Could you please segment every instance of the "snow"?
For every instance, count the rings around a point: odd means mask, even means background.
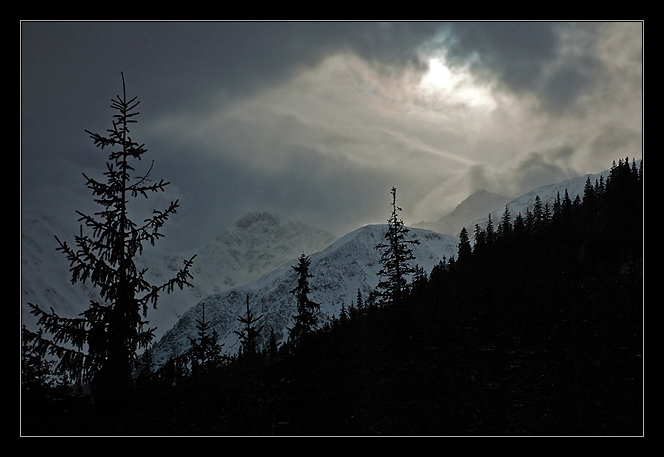
[[[247,295],[255,315],[263,315],[264,337],[268,338],[272,329],[278,339],[286,340],[295,310],[294,297],[289,293],[295,285],[295,273],[291,267],[302,252],[311,256],[311,299],[321,304],[320,321],[324,322],[339,314],[342,304],[347,307],[356,300],[358,289],[365,298],[377,286],[380,252],[373,248],[382,240],[386,225],[366,225],[338,239],[328,232],[297,221],[282,220],[279,216],[265,212],[249,213],[214,239],[198,248],[185,252],[163,253],[147,247],[137,261],[140,266],[148,268],[148,280],[157,285],[172,277],[186,259],[197,253],[192,272],[192,287],[161,296],[157,310],[149,310],[150,327],[157,326],[154,359],[157,364],[188,349],[189,338],[196,335],[195,322],[205,305],[205,315],[212,328],[217,330],[226,352],[233,353],[238,349],[237,337],[233,331],[239,329],[238,316],[244,315]],[[26,303],[31,302],[46,308],[51,307],[60,315],[73,317],[88,308],[91,299],[99,299],[96,290],[88,283],[71,284],[68,261],[62,253],[54,251],[57,246],[54,235],[73,246],[73,235],[79,231],[75,215],[66,222],[54,216],[23,212],[21,229],[21,322],[34,329],[37,324]],[[456,256],[458,246],[457,234],[446,235],[418,228],[411,228],[411,234],[420,240],[420,245],[412,245],[417,264],[428,272],[444,257]],[[533,208],[536,195],[551,206],[558,193],[563,197],[566,188],[572,201],[578,195],[582,197],[587,175],[537,188],[506,204],[513,218]],[[504,204],[490,212],[495,224],[499,223],[505,210]],[[482,217],[465,226],[472,235],[475,224],[485,227],[488,217]],[[601,174],[594,174],[589,176],[592,184]]]
[[[586,175],[547,185],[536,188],[506,203],[505,205],[490,212],[493,223],[495,228],[500,223],[507,207],[511,215],[512,223],[519,212],[524,218],[528,210],[532,211],[534,207],[536,197],[539,196],[543,205],[548,204],[551,211],[555,200],[559,192],[561,200],[564,198],[565,190],[567,190],[570,200],[574,201],[577,195],[583,200],[584,189],[586,181],[589,177],[592,185],[603,175],[605,183],[609,173],[609,169],[601,173]],[[474,228],[476,224],[485,229],[488,221],[488,214],[475,220],[465,226],[470,235],[474,234]]]
[[[232,354],[238,351],[237,335],[233,331],[240,330],[240,324],[237,318],[246,312],[246,296],[254,314],[263,316],[259,325],[264,325],[263,338],[267,339],[273,330],[277,341],[288,339],[288,327],[292,325],[292,316],[296,313],[294,297],[289,293],[296,285],[296,274],[291,266],[297,264],[295,258],[253,283],[210,295],[200,302],[183,316],[153,347],[153,359],[156,364],[164,363],[168,357],[181,354],[189,348],[189,337],[196,337],[196,319],[201,317],[203,306],[211,328],[217,331],[226,352]],[[377,286],[380,252],[373,248],[382,241],[387,225],[368,225],[351,232],[326,248],[310,255],[311,259],[309,284],[311,289],[310,299],[320,304],[319,324],[339,315],[343,303],[347,307],[356,300],[358,289],[365,298]],[[420,241],[419,245],[412,245],[417,264],[429,272],[442,258],[456,255],[458,238],[421,229],[411,229],[410,235]]]
[[[283,221],[277,216],[266,212],[248,214],[227,230],[209,242],[195,249],[185,252],[163,253],[149,246],[145,247],[143,255],[136,258],[137,265],[148,268],[147,279],[156,285],[161,284],[172,277],[183,265],[183,261],[197,254],[192,271],[192,288],[176,289],[170,294],[160,294],[157,310],[150,309],[147,316],[151,327],[157,326],[156,336],[160,337],[190,308],[210,294],[254,281],[283,263],[298,256],[302,251],[311,252],[322,249],[336,239],[335,235],[300,222],[292,221]],[[29,312],[28,302],[40,305],[44,310],[51,306],[61,316],[74,317],[88,308],[91,300],[99,300],[98,292],[89,282],[72,284],[68,261],[62,253],[55,250],[57,246],[55,236],[75,247],[72,236],[79,232],[75,214],[66,221],[51,215],[39,215],[25,211],[22,215],[21,236],[21,322],[34,330],[37,321]]]

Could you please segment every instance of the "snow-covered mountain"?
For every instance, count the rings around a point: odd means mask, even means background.
[[[278,338],[287,336],[287,329],[295,312],[292,296],[288,293],[294,286],[295,275],[291,267],[301,253],[311,254],[312,290],[311,298],[321,304],[321,317],[325,319],[338,315],[342,302],[348,307],[360,290],[365,298],[378,283],[379,253],[373,248],[382,238],[386,226],[372,225],[355,230],[335,242],[336,236],[297,221],[283,221],[277,216],[265,212],[248,214],[219,236],[199,248],[185,252],[165,253],[147,248],[136,262],[148,269],[148,280],[155,284],[161,284],[181,268],[183,260],[197,254],[192,271],[192,287],[161,296],[157,310],[149,310],[148,317],[151,326],[156,326],[155,361],[187,349],[189,336],[195,336],[195,320],[205,305],[206,318],[219,333],[227,351],[232,352],[238,348],[234,332],[238,327],[237,317],[243,315],[247,295],[254,312],[262,315],[265,329],[273,329]],[[66,223],[56,217],[23,212],[21,229],[21,319],[30,329],[35,327],[35,318],[29,314],[28,302],[52,308],[62,316],[74,317],[87,308],[91,299],[98,299],[97,291],[88,284],[71,284],[68,261],[56,248],[55,236],[72,244],[71,236],[79,230],[74,216]],[[534,207],[535,197],[539,195],[543,203],[552,205],[558,193],[563,196],[566,188],[571,199],[582,195],[587,175],[537,188],[505,204],[499,195],[484,193],[471,196],[449,215],[445,223],[458,224],[480,211],[490,214],[495,224],[500,220],[507,205],[513,217]],[[427,272],[444,256],[456,255],[459,226],[451,235],[444,235],[413,227],[411,232],[422,244],[414,247],[418,262]],[[486,215],[463,224],[472,236],[475,224],[486,227]],[[602,175],[607,178],[609,170],[589,176],[592,183]],[[485,206],[491,202],[496,205],[489,211]]]
[[[136,259],[137,264],[148,269],[147,278],[154,284],[161,284],[173,276],[176,271],[182,267],[182,262],[197,253],[192,272],[192,288],[176,289],[170,294],[161,294],[157,310],[149,309],[148,316],[151,326],[156,326],[157,338],[173,326],[188,309],[210,294],[254,281],[283,263],[296,258],[303,252],[313,252],[329,246],[337,237],[330,233],[296,221],[281,220],[278,216],[265,212],[248,214],[237,221],[232,227],[201,247],[186,252],[166,253],[147,247],[144,254]],[[51,307],[62,316],[73,317],[88,308],[91,299],[99,300],[98,292],[88,283],[70,284],[69,261],[62,253],[55,250],[57,244],[54,235],[74,246],[72,235],[78,232],[76,218],[66,223],[56,217],[27,213],[22,213],[21,238],[21,298],[22,322],[30,328],[36,326],[35,318],[29,312],[28,301],[46,308]]]
[[[217,330],[226,353],[235,353],[239,347],[235,332],[242,325],[236,318],[245,315],[247,296],[252,311],[256,316],[263,315],[260,324],[264,326],[263,337],[268,338],[272,330],[278,340],[288,338],[287,327],[292,326],[292,317],[296,312],[294,297],[289,292],[296,286],[296,272],[290,267],[297,263],[293,261],[278,268],[254,283],[210,295],[188,311],[153,347],[153,359],[156,364],[164,363],[169,356],[179,355],[190,347],[189,337],[197,337],[196,320],[201,318],[203,309],[211,330]],[[309,298],[320,304],[320,322],[340,314],[342,303],[347,307],[355,301],[359,290],[365,298],[377,286],[380,252],[373,248],[382,241],[387,225],[367,225],[348,234],[325,249],[311,254],[311,263],[309,271],[313,276],[309,281],[311,291]],[[410,235],[419,240],[421,244],[412,246],[417,264],[428,272],[445,256],[449,257],[456,254],[458,241],[456,237],[419,229],[411,229]]]
[[[458,236],[462,228],[468,225],[474,221],[485,216],[490,212],[503,206],[512,199],[508,197],[481,189],[472,194],[455,207],[455,209],[435,222],[420,222],[413,225],[416,227],[434,231],[440,233],[448,234]]]
[[[607,170],[600,173],[581,176],[539,187],[532,190],[492,210],[485,215],[474,220],[465,226],[471,236],[474,234],[474,228],[476,224],[485,229],[488,221],[488,214],[490,214],[494,225],[498,224],[501,220],[505,212],[505,208],[508,208],[513,222],[517,214],[521,213],[524,217],[528,210],[533,210],[536,197],[539,196],[543,205],[548,203],[550,209],[559,193],[563,199],[566,189],[571,200],[574,201],[577,196],[583,198],[585,184],[588,178],[589,178],[592,185],[603,176],[605,182],[611,170]]]

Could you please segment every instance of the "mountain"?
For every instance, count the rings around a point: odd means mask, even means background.
[[[459,204],[453,211],[434,222],[421,222],[413,226],[456,236],[458,235],[463,227],[467,227],[473,221],[485,216],[490,212],[505,205],[511,198],[482,189],[473,193]]]
[[[550,209],[559,193],[563,199],[566,189],[571,200],[574,201],[576,197],[583,198],[585,184],[588,178],[593,185],[602,176],[606,180],[611,170],[606,170],[600,173],[581,176],[539,187],[532,190],[487,212],[482,216],[472,221],[465,226],[471,236],[473,235],[475,225],[485,228],[488,221],[488,215],[490,213],[494,226],[500,222],[505,212],[505,208],[508,208],[513,221],[517,214],[521,213],[524,218],[528,210],[533,210],[536,197],[539,196],[543,205],[548,203]]]
[[[325,248],[338,238],[333,234],[298,221],[286,220],[282,221],[278,216],[268,212],[256,212],[245,215],[230,228],[205,245],[183,254],[183,257],[197,253],[194,271],[194,281],[198,282],[202,291],[207,288],[210,293],[231,288],[254,281],[283,263],[296,258],[303,252],[312,252]]]
[[[320,300],[326,307],[324,313],[329,316],[337,315],[342,301],[348,306],[360,288],[365,297],[377,282],[378,252],[373,249],[378,241],[380,226],[367,226],[355,231],[329,246],[337,238],[330,233],[300,222],[283,220],[270,212],[249,213],[214,239],[198,248],[184,252],[166,253],[147,248],[136,262],[148,270],[148,279],[158,285],[171,277],[182,265],[183,260],[197,254],[192,271],[192,287],[161,296],[157,310],[148,310],[149,325],[157,327],[156,336],[160,338],[175,325],[184,325],[180,318],[195,322],[186,312],[199,302],[229,301],[219,307],[227,309],[227,318],[217,317],[218,323],[224,322],[231,336],[236,317],[244,313],[241,307],[248,292],[260,306],[259,312],[266,315],[277,332],[284,332],[285,324],[294,312],[275,311],[264,302],[270,286],[266,283],[263,290],[257,280],[273,270],[277,270],[261,281],[292,273],[290,267],[301,253],[319,252],[312,256],[312,263],[319,272],[328,267],[330,277],[319,276],[312,284],[318,294],[323,287],[332,295],[321,295]],[[91,299],[98,299],[97,291],[87,283],[71,284],[68,262],[62,253],[55,251],[57,245],[54,236],[73,244],[71,239],[78,230],[75,218],[65,221],[55,216],[23,212],[21,228],[21,299],[22,323],[33,329],[36,323],[29,311],[28,301],[47,309],[51,307],[61,316],[74,317],[87,308]],[[513,217],[532,208],[537,195],[546,203],[552,204],[558,192],[563,196],[566,188],[571,199],[582,195],[587,176],[580,177],[540,187],[506,203],[504,197],[485,191],[478,191],[459,204],[455,210],[430,226],[440,233],[449,232],[455,236],[464,225],[472,236],[475,223],[485,228],[489,212],[496,223],[500,220],[507,205]],[[443,256],[456,255],[456,237],[442,236],[420,229],[413,229],[413,233],[427,239],[416,252],[420,265],[428,271]],[[609,174],[609,170],[590,176],[591,182]],[[281,297],[287,297],[291,286],[281,285]],[[225,348],[232,350],[235,343],[232,335]],[[233,299],[233,287],[237,296]]]
[[[23,212],[21,226],[21,306],[23,323],[30,327],[34,326],[36,320],[29,312],[28,302],[39,304],[45,309],[51,307],[57,312],[66,317],[74,317],[82,311],[87,308],[91,299],[98,299],[98,294],[89,283],[72,285],[70,281],[69,262],[63,254],[54,249],[58,246],[55,238],[56,234],[61,240],[68,234],[76,233],[73,229],[53,215],[39,215]]]
[[[329,246],[337,237],[330,233],[297,221],[282,220],[276,215],[264,212],[246,214],[232,226],[214,239],[198,248],[184,252],[165,253],[154,249],[146,248],[142,256],[136,258],[137,264],[148,269],[147,279],[155,284],[160,284],[171,278],[182,265],[183,261],[197,254],[192,271],[192,287],[161,295],[158,304],[158,310],[148,310],[149,325],[158,327],[155,334],[159,337],[176,323],[185,311],[210,294],[254,281],[283,263],[296,258],[301,252],[313,252]],[[46,308],[51,307],[61,316],[74,317],[89,307],[90,299],[99,300],[97,290],[88,283],[71,284],[68,261],[62,253],[55,250],[57,244],[55,236],[73,245],[72,235],[78,232],[76,222],[73,218],[69,224],[54,216],[26,212],[22,214],[21,237],[21,286],[22,322],[32,329],[36,326],[36,320],[29,312],[28,301]]]
[[[169,357],[181,354],[190,347],[189,337],[197,337],[196,320],[201,318],[204,309],[209,328],[217,331],[226,353],[235,353],[239,347],[235,332],[242,325],[236,318],[245,314],[247,296],[253,313],[257,316],[263,315],[259,325],[264,325],[262,338],[268,338],[272,331],[278,341],[288,338],[288,327],[292,325],[292,316],[296,313],[294,297],[289,293],[296,286],[296,273],[291,267],[295,261],[280,267],[253,283],[208,296],[187,312],[153,347],[153,360],[158,365],[166,361]],[[309,281],[311,292],[308,298],[320,304],[319,322],[324,322],[339,314],[342,305],[348,307],[356,300],[358,289],[365,298],[377,286],[380,252],[373,248],[382,241],[387,225],[367,225],[348,234],[326,248],[310,255],[311,261],[309,271],[312,276]],[[417,264],[428,272],[445,256],[449,257],[456,254],[458,241],[456,237],[441,234],[421,229],[411,229],[410,235],[419,240],[421,244],[412,246]]]

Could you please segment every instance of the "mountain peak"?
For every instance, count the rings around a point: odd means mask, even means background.
[[[336,240],[336,235],[300,222],[283,220],[277,215],[265,211],[246,214],[231,227],[210,241],[186,252],[165,252],[147,249],[136,261],[141,268],[147,268],[149,277],[157,283],[165,282],[180,268],[184,259],[196,254],[193,269],[192,287],[160,296],[158,310],[150,313],[150,323],[157,328],[155,335],[159,337],[175,323],[186,311],[208,295],[221,291],[253,282],[282,264],[296,258],[302,252],[313,252],[323,249]],[[37,329],[36,320],[29,312],[28,302],[51,306],[63,316],[74,317],[86,309],[92,299],[99,300],[98,291],[88,283],[71,284],[66,258],[54,249],[58,246],[53,236],[76,232],[53,215],[23,214],[21,229],[21,258],[22,316],[25,324],[32,329]]]
[[[284,262],[257,280],[213,293],[205,297],[187,311],[152,347],[155,364],[163,364],[169,357],[181,354],[189,347],[189,337],[196,338],[196,320],[201,314],[204,306],[206,319],[210,321],[210,329],[217,331],[224,350],[231,355],[237,351],[239,344],[235,331],[241,330],[237,318],[244,313],[247,296],[254,311],[265,316],[261,323],[265,329],[271,329],[277,341],[287,339],[293,316],[296,312],[293,296],[289,292],[297,281],[295,271],[290,267],[296,263],[296,254],[291,261]],[[347,234],[325,248],[312,253],[310,257],[310,299],[321,305],[318,316],[319,324],[323,325],[341,312],[341,305],[349,306],[356,299],[358,290],[366,298],[379,282],[380,254],[374,247],[382,241],[387,224],[363,226]],[[448,258],[456,254],[458,242],[456,237],[413,228],[410,234],[421,242],[413,247],[417,265],[429,271],[444,257]],[[263,344],[268,335],[264,334],[260,338]]]
[[[470,223],[475,220],[487,215],[490,212],[505,205],[505,204],[512,199],[483,189],[479,189],[457,205],[455,209],[435,222],[423,222],[415,225],[419,227],[438,232],[457,236],[463,227],[470,229]]]
[[[276,215],[266,211],[261,212],[252,212],[247,214],[236,221],[235,226],[243,229],[247,229],[253,225],[259,222],[264,222],[270,225],[277,225],[281,222],[280,217]]]

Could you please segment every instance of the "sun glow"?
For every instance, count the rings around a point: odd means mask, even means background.
[[[429,71],[423,78],[421,82],[422,88],[431,90],[450,91],[461,79],[457,76],[453,75],[451,71],[437,58],[433,58],[429,60]]]
[[[420,90],[429,100],[462,105],[491,110],[496,107],[496,103],[488,88],[477,84],[471,74],[459,69],[454,69],[447,66],[443,58],[431,58],[429,61],[429,70],[422,78],[419,85]]]

